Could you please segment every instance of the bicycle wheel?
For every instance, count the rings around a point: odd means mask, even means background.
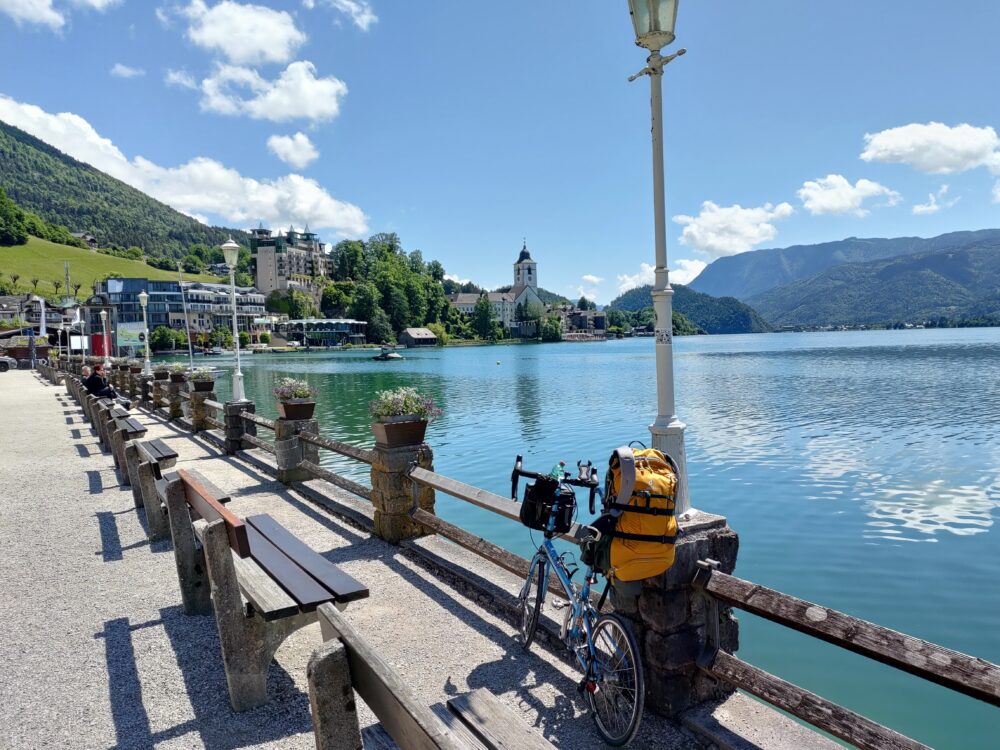
[[[594,658],[590,671],[592,682],[587,685],[587,693],[599,734],[610,746],[622,746],[631,741],[638,730],[642,718],[644,703],[644,682],[638,648],[634,637],[621,619],[614,615],[603,615],[598,620],[592,634]]]
[[[534,638],[540,614],[543,599],[542,588],[545,577],[545,563],[542,559],[537,566],[537,576],[535,581],[530,577],[526,579],[518,599],[520,614],[520,632],[523,650],[528,650]]]

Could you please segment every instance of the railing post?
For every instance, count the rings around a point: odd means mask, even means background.
[[[414,463],[421,468],[433,471],[433,450],[425,443],[394,448],[387,448],[376,443],[373,450],[373,460],[371,466],[371,499],[375,509],[374,520],[374,531],[377,536],[394,544],[408,538],[428,534],[425,528],[414,522],[410,516],[410,512],[414,505],[414,485],[407,474]],[[416,499],[420,508],[433,514],[435,498],[434,489],[427,487],[418,487]]]
[[[680,522],[673,566],[663,574],[654,578],[612,589],[611,599],[616,611],[630,620],[642,655],[646,687],[646,707],[660,715],[675,717],[688,708],[705,701],[727,697],[734,689],[707,676],[698,669],[697,661],[708,639],[718,637],[718,646],[731,654],[738,649],[738,625],[727,609],[713,608],[693,586],[698,560],[717,560],[719,570],[729,573],[735,568],[739,539],[722,516],[697,512],[692,519]]]
[[[147,409],[150,409],[153,389],[152,385],[154,381],[151,376],[141,374],[138,376],[139,382],[139,393],[141,400],[142,406]]]
[[[225,449],[228,455],[235,455],[238,451],[243,450],[246,446],[243,441],[244,434],[256,435],[256,425],[251,422],[246,422],[239,414],[244,411],[255,413],[255,403],[246,399],[242,401],[227,401],[224,405],[225,441]]]
[[[151,382],[150,395],[150,409],[154,412],[160,408],[160,400],[163,396],[163,387],[167,381],[158,379],[154,378]]]
[[[278,480],[286,484],[297,481],[307,481],[313,478],[312,474],[298,466],[304,460],[319,464],[319,447],[299,440],[298,435],[303,432],[319,436],[318,423],[315,418],[304,420],[291,420],[280,418],[275,420],[275,456],[278,472]]]
[[[182,383],[178,383],[171,381],[166,386],[166,397],[169,402],[169,406],[167,407],[168,417],[171,421],[180,419],[183,415],[181,403],[181,395]]]
[[[205,405],[206,400],[216,401],[216,395],[213,390],[208,392],[189,390],[190,400],[190,417],[192,425],[192,431],[196,433],[202,431],[212,429],[205,420],[208,416],[208,409]]]

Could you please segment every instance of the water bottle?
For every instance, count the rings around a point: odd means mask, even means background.
[[[556,479],[560,480],[564,477],[565,469],[566,465],[564,461],[559,461],[552,469],[549,473],[549,476]]]

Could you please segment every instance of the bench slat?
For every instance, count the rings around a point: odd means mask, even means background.
[[[555,750],[554,746],[524,723],[521,717],[509,707],[484,688],[479,688],[469,693],[457,696],[447,701],[448,706],[490,750]]]
[[[231,548],[236,551],[239,557],[245,558],[250,556],[250,546],[247,533],[247,528],[244,522],[220,503],[204,485],[190,473],[182,469],[178,469],[177,473],[184,482],[186,499],[189,505],[203,518],[209,521],[218,519],[222,519],[225,523]]]
[[[296,537],[267,514],[247,517],[246,522],[272,543],[293,562],[332,594],[337,602],[345,603],[368,597],[369,593],[368,588],[330,562]]]
[[[318,605],[333,600],[333,595],[317,582],[253,527],[248,525],[246,528],[251,551],[251,558],[264,570],[295,600],[303,611],[314,611]]]
[[[148,447],[149,446],[159,454],[159,460],[174,458],[173,459],[179,458],[177,452],[173,450],[161,439],[157,438],[145,442]]]

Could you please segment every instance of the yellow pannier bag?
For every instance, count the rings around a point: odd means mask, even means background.
[[[661,574],[673,564],[677,529],[675,506],[678,478],[676,465],[670,457],[655,449],[634,450],[625,446],[616,450],[611,457],[605,481],[605,512],[618,519],[611,532],[609,571],[611,580],[636,581]]]

